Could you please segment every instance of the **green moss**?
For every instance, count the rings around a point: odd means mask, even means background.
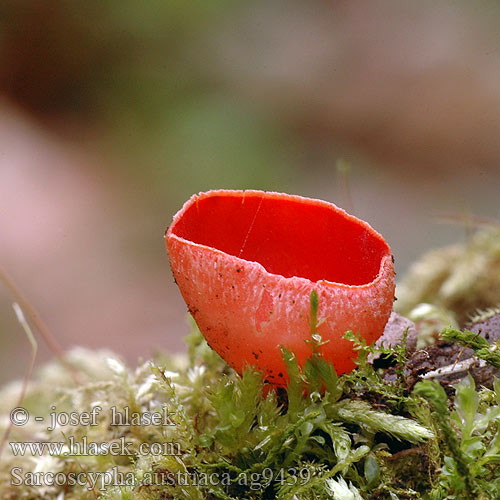
[[[288,393],[264,386],[261,374],[249,368],[240,377],[208,347],[196,329],[188,338],[190,359],[164,356],[131,370],[112,354],[79,350],[69,353],[69,361],[77,367],[83,382],[79,387],[74,384],[63,366],[55,362],[46,366],[29,386],[24,405],[32,416],[27,426],[11,428],[10,442],[17,443],[32,441],[62,443],[62,448],[56,453],[46,452],[40,457],[12,455],[16,448],[6,447],[3,454],[1,498],[40,498],[55,498],[64,491],[64,499],[111,498],[173,498],[177,499],[212,498],[332,498],[332,479],[346,478],[361,492],[375,491],[383,482],[389,483],[390,469],[379,466],[382,438],[374,438],[379,434],[411,445],[433,438],[432,432],[416,419],[377,409],[366,402],[345,397],[354,384],[352,377],[337,377],[333,368],[312,348],[312,356],[301,371],[292,353],[283,350],[291,378]],[[91,479],[87,484],[68,487],[13,485],[9,472],[14,467],[20,467],[18,475],[34,472],[86,473]],[[77,415],[89,414],[97,406],[101,407],[96,425],[65,425],[49,431],[51,405],[58,414],[73,412]],[[109,454],[68,454],[68,445],[85,441],[105,445],[109,443],[126,443],[128,456]],[[18,387],[6,387],[1,394],[2,413],[6,415],[14,404]],[[112,415],[127,412],[140,420],[133,425],[112,425]],[[151,425],[147,418],[150,413],[168,411],[167,425]],[[372,367],[365,363],[360,368],[367,381],[377,376]],[[104,480],[112,483],[102,488],[99,481],[91,488],[96,473],[108,473]],[[144,454],[144,445],[163,448]],[[135,484],[113,485],[120,477]],[[35,422],[34,416],[44,417],[44,423]]]
[[[69,353],[69,361],[75,365],[85,382],[76,387],[63,366],[57,363],[48,364],[30,384],[24,404],[32,416],[27,426],[12,428],[10,442],[38,441],[69,444],[74,442],[126,443],[131,456],[115,456],[104,452],[100,455],[67,455],[68,448],[41,456],[13,456],[11,446],[5,448],[2,458],[0,498],[56,498],[64,491],[64,499],[92,499],[96,496],[111,499],[295,498],[418,498],[426,489],[433,492],[449,486],[450,479],[443,480],[440,465],[446,464],[462,478],[464,470],[456,456],[464,456],[468,448],[462,444],[472,437],[483,449],[481,468],[474,475],[492,474],[489,466],[497,460],[500,440],[493,430],[499,415],[500,389],[499,385],[473,409],[489,418],[471,429],[471,411],[463,439],[450,446],[450,435],[456,432],[456,415],[448,413],[446,399],[438,387],[427,383],[414,394],[405,394],[402,378],[388,386],[367,360],[376,350],[350,336],[360,353],[359,368],[349,375],[338,377],[332,367],[314,351],[304,370],[300,370],[293,355],[283,350],[291,378],[288,393],[264,388],[261,375],[249,368],[240,378],[209,348],[198,331],[189,335],[190,359],[165,356],[131,370],[110,353],[77,350]],[[86,485],[68,487],[12,485],[11,469],[19,466],[25,474],[31,472],[87,473],[92,478]],[[53,404],[59,414],[73,411],[80,416],[97,406],[102,407],[95,425],[67,425],[48,432],[48,413]],[[110,426],[112,408],[117,413],[136,413],[141,420],[130,426]],[[14,404],[19,386],[3,388],[1,396],[2,414],[6,415]],[[459,389],[457,415],[468,406],[472,389],[469,382],[467,389]],[[146,419],[151,412],[164,413],[168,409],[167,425],[151,425]],[[383,409],[359,398],[369,392],[385,398]],[[457,466],[452,469],[446,454],[433,458],[433,448],[441,446],[451,452]],[[437,427],[426,405],[422,405],[422,395],[429,399],[431,408],[440,415]],[[96,473],[107,473],[105,486],[98,482],[91,488]],[[144,444],[164,447],[144,454]],[[403,348],[395,351],[399,362],[404,362]],[[34,416],[46,417],[43,424],[36,422]],[[440,483],[432,488],[429,479],[433,477]],[[490,481],[489,492],[497,487]]]

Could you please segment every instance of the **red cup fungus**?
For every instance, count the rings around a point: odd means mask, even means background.
[[[166,234],[166,242],[173,274],[189,310],[210,346],[240,373],[249,364],[263,371],[266,381],[284,387],[287,382],[286,365],[282,358],[281,345],[294,353],[301,367],[312,352],[311,345],[304,341],[311,339],[310,316],[310,296],[314,289],[318,297],[318,332],[324,342],[317,351],[331,362],[339,374],[351,371],[355,367],[352,343],[343,336],[350,329],[371,344],[381,335],[392,309],[395,288],[393,259],[389,245],[372,227],[329,202],[280,193],[253,191],[216,190],[192,196],[175,216]]]

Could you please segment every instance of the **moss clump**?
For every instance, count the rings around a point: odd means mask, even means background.
[[[427,303],[454,314],[459,324],[463,326],[477,310],[494,307],[500,304],[500,229],[496,227],[478,231],[465,243],[430,251],[412,265],[409,272],[397,288],[398,299],[394,308],[403,315],[409,315],[413,309],[422,303]]]
[[[10,443],[54,443],[54,449],[47,444],[39,457],[30,450],[20,455],[18,445],[8,444],[2,456],[0,497],[4,499],[167,499],[268,499],[419,498],[426,493],[440,499],[438,492],[467,491],[467,486],[456,486],[462,470],[448,442],[451,429],[460,436],[456,440],[467,463],[477,460],[481,448],[480,468],[474,465],[470,490],[487,498],[500,490],[500,480],[495,481],[491,468],[500,452],[500,439],[495,432],[500,420],[500,384],[492,391],[477,393],[468,380],[466,389],[460,386],[453,413],[448,410],[446,401],[437,409],[433,394],[443,397],[437,388],[427,384],[408,394],[402,370],[391,384],[383,381],[383,371],[374,369],[368,358],[390,354],[398,365],[405,362],[404,346],[376,349],[349,335],[360,353],[358,370],[339,378],[332,367],[319,356],[313,347],[322,340],[313,335],[311,357],[302,371],[291,353],[283,351],[291,379],[286,393],[263,385],[261,374],[249,369],[240,377],[208,347],[197,329],[188,337],[189,358],[164,356],[131,370],[111,353],[77,350],[69,353],[69,361],[77,368],[83,384],[76,386],[63,366],[55,362],[45,367],[30,385],[23,405],[31,414],[28,425],[11,429]],[[95,424],[59,425],[52,431],[50,413],[88,415],[96,406],[100,407]],[[0,396],[2,414],[7,415],[14,405],[19,386],[5,387]],[[84,441],[97,444],[90,454],[73,448]],[[45,484],[40,473],[54,473],[61,484]],[[164,415],[163,426],[150,422],[153,414]],[[370,403],[364,395],[377,394],[384,403]],[[115,443],[127,453],[111,454],[110,443]],[[113,425],[112,414],[122,414],[121,425]],[[134,425],[123,425],[125,416],[135,416]],[[463,425],[457,415],[467,415],[467,423]],[[440,412],[440,419],[432,418],[431,411]],[[34,421],[34,416],[44,417],[44,423]],[[79,476],[81,484],[72,484]],[[472,440],[474,451],[468,451]]]
[[[64,499],[119,498],[149,499],[153,498],[198,499],[211,498],[332,498],[332,489],[342,487],[328,480],[349,479],[360,492],[376,491],[384,480],[389,485],[390,469],[384,465],[383,436],[410,446],[433,438],[433,433],[416,418],[379,410],[362,401],[347,398],[344,393],[356,383],[346,377],[337,377],[333,368],[314,351],[304,370],[300,370],[293,355],[283,350],[291,378],[287,393],[264,386],[261,374],[249,368],[240,378],[208,347],[197,330],[188,337],[190,359],[161,357],[132,371],[111,354],[76,351],[69,354],[69,361],[77,366],[83,383],[77,387],[60,364],[54,363],[45,367],[30,385],[24,404],[32,417],[26,426],[11,428],[10,442],[3,452],[1,498],[56,498],[64,491]],[[96,422],[52,426],[51,411],[61,415],[90,415],[98,407]],[[18,387],[9,386],[1,392],[2,413],[6,415],[13,407]],[[113,413],[136,415],[135,425],[113,425]],[[39,457],[30,449],[19,451],[25,442],[41,443],[44,448]],[[67,485],[45,484],[44,472],[56,473],[59,483],[67,477]],[[168,415],[164,425],[150,425],[150,414]],[[122,444],[124,453],[112,454],[110,443]],[[370,366],[365,363],[366,380],[377,376]],[[80,484],[72,484],[75,474],[87,479]],[[88,450],[73,449],[84,442],[88,443]],[[44,418],[43,423],[34,420],[35,416]]]
[[[319,355],[317,347],[323,342],[316,329],[317,296],[311,296],[311,356],[301,370],[293,354],[282,349],[290,378],[286,391],[263,384],[262,375],[250,367],[239,377],[206,343],[196,327],[187,338],[188,356],[159,355],[131,370],[112,353],[76,349],[67,354],[68,364],[53,362],[44,367],[29,384],[22,405],[31,415],[26,425],[10,426],[11,411],[17,406],[21,383],[13,383],[0,390],[0,432],[11,431],[0,456],[0,499],[49,500],[199,500],[266,499],[314,500],[496,499],[500,498],[500,382],[496,379],[488,388],[479,386],[465,371],[445,392],[436,375],[422,382],[425,370],[414,373],[414,383],[408,384],[409,357],[419,356],[414,350],[423,337],[429,340],[427,326],[440,331],[450,313],[442,292],[447,279],[457,274],[452,266],[446,266],[443,258],[439,279],[423,284],[414,301],[405,301],[409,308],[423,300],[437,304],[420,312],[420,318],[407,350],[408,329],[390,334],[401,341],[371,347],[349,331],[346,335],[358,353],[358,368],[342,377]],[[498,366],[497,323],[490,312],[482,314],[481,328],[485,334],[449,329],[442,332],[449,342],[457,342],[458,353],[467,345],[477,359],[494,369]],[[468,303],[479,305],[487,293],[474,288],[478,296],[468,298]],[[461,268],[461,250],[456,248],[454,262]],[[498,264],[491,254],[487,260],[492,267]],[[77,371],[77,382],[69,373]]]

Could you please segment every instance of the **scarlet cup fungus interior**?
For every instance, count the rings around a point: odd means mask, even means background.
[[[181,218],[177,220],[172,230],[174,234],[192,242],[214,248],[236,257],[260,263],[268,272],[286,277],[298,276],[313,281],[323,280],[350,285],[361,285],[369,283],[377,277],[383,256],[390,251],[383,239],[360,221],[329,205],[307,200],[261,196],[255,194],[243,196],[238,193],[201,197],[188,207]]]

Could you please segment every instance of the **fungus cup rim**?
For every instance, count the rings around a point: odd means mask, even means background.
[[[174,215],[173,220],[165,232],[164,238],[167,242],[171,238],[193,247],[203,249],[217,255],[226,256],[246,266],[250,265],[269,275],[280,279],[303,282],[305,284],[321,285],[351,289],[363,289],[372,287],[382,280],[389,270],[393,261],[393,255],[390,247],[381,234],[374,229],[369,223],[347,212],[333,203],[324,200],[272,191],[250,190],[218,189],[193,194]],[[174,233],[174,227],[192,205],[202,199],[218,195],[255,196],[265,196],[272,199],[288,200],[306,204],[312,202],[317,205],[336,211],[352,223],[360,225],[369,232],[371,236],[382,241],[387,250],[381,258],[376,277],[372,280],[366,283],[354,285],[322,279],[316,281],[300,276],[287,277],[280,274],[270,272],[258,261],[245,259],[231,254],[212,246],[194,242]]]

